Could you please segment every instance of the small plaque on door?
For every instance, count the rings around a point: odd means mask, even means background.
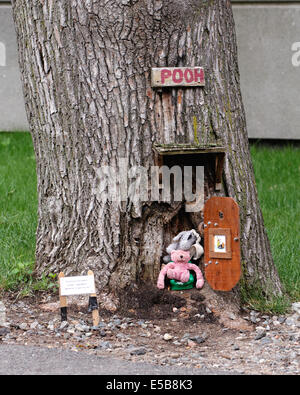
[[[209,234],[209,257],[212,258],[217,258],[230,259],[232,258],[231,243],[231,231],[232,230],[223,228],[215,229],[211,229],[211,228],[208,230]]]

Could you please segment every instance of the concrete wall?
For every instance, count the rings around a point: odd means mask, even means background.
[[[250,137],[259,138],[288,139],[300,139],[300,97],[299,93],[300,81],[300,1],[255,1],[232,1],[238,41],[239,63],[243,98],[247,119],[248,132]]]
[[[16,36],[12,19],[11,7],[9,4],[0,2],[0,110],[0,130],[28,130],[28,125],[25,113],[24,104],[21,86],[19,68],[17,58]]]
[[[240,1],[232,0],[237,33],[242,92],[246,113],[249,137],[254,138],[287,139],[300,139],[300,97],[299,93],[300,79],[300,1],[272,1],[246,0]],[[28,126],[25,113],[19,74],[17,58],[16,39],[9,2],[0,0],[0,130],[27,130]]]

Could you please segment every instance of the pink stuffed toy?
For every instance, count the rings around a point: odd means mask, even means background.
[[[165,266],[163,268],[160,272],[157,283],[157,287],[160,289],[163,289],[165,285],[164,284],[166,274],[169,279],[173,279],[179,281],[183,283],[188,282],[190,275],[189,270],[194,270],[197,277],[196,288],[202,288],[204,284],[204,281],[201,270],[196,265],[189,262],[191,260],[189,251],[177,250],[173,250],[171,253],[171,257],[172,261]]]

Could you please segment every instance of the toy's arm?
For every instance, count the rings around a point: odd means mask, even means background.
[[[188,266],[188,268],[195,271],[197,279],[196,286],[196,288],[202,288],[204,284],[204,279],[201,271],[197,265],[189,263]]]
[[[173,267],[174,265],[173,263],[169,263],[163,267],[159,274],[158,280],[157,283],[157,287],[160,289],[164,289],[164,284],[165,276],[167,272],[168,269]]]

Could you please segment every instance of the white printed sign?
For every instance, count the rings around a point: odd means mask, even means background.
[[[61,277],[60,280],[60,295],[63,296],[77,295],[86,294],[92,294],[96,293],[95,287],[94,276],[92,275],[88,275],[87,276],[83,276]]]

